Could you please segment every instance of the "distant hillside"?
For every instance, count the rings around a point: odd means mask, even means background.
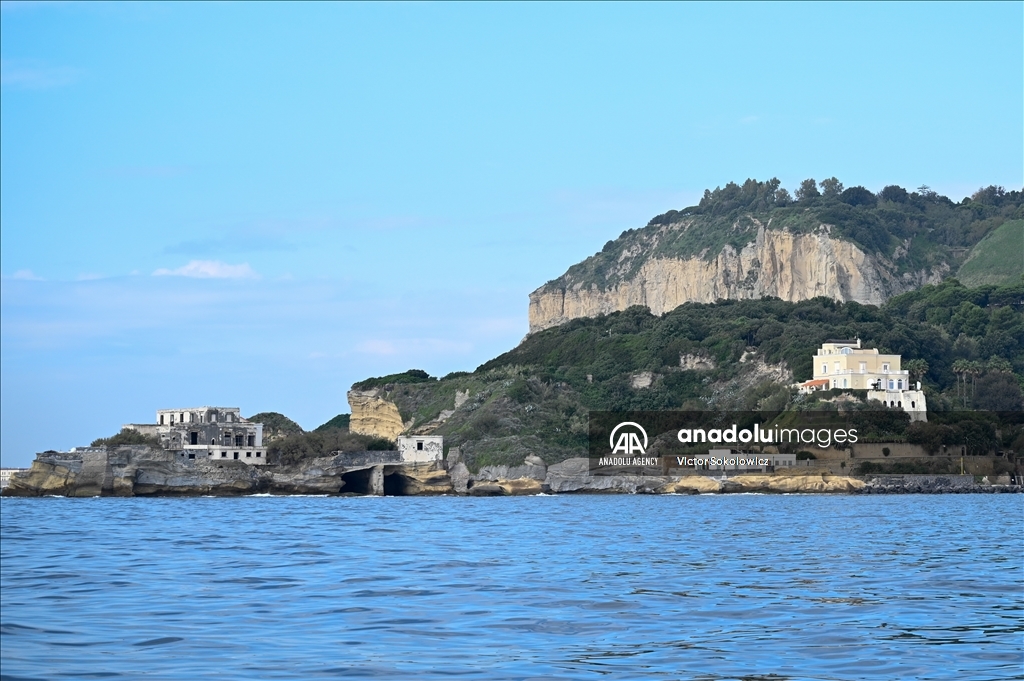
[[[990,186],[957,203],[924,187],[913,193],[893,184],[875,194],[863,187],[845,188],[835,177],[818,183],[807,179],[793,196],[774,179],[764,182],[752,180],[707,191],[698,205],[654,217],[645,228],[627,230],[597,253],[530,294],[529,320],[531,333],[578,318],[597,316],[639,305],[661,315],[684,303],[775,297],[794,302],[824,296],[837,300],[880,305],[891,297],[929,283],[937,283],[957,270],[973,246],[1008,221],[1024,219],[1024,193]]]
[[[246,418],[251,422],[263,424],[263,438],[266,443],[289,436],[302,434],[304,431],[297,423],[282,414],[275,412],[262,412]]]
[[[1000,285],[1015,281],[1024,275],[1024,220],[1017,219],[1006,222],[986,236],[972,249],[967,259],[960,268],[956,277],[967,286]]]
[[[404,432],[444,434],[447,446],[459,446],[471,466],[521,463],[526,455],[535,453],[551,463],[583,454],[587,443],[588,413],[592,410],[651,410],[800,409],[829,407],[789,389],[790,383],[811,378],[811,356],[825,339],[859,337],[868,346],[928,363],[918,368],[932,411],[957,408],[1020,409],[1024,367],[1024,279],[1008,287],[966,288],[954,279],[893,298],[881,308],[820,298],[792,303],[775,299],[728,301],[715,304],[687,303],[659,317],[642,307],[575,321],[528,336],[518,347],[482,365],[475,372],[451,374],[441,379],[421,376],[419,381],[364,382],[356,393],[352,421],[373,422],[358,412],[372,394],[373,409],[391,408]]]

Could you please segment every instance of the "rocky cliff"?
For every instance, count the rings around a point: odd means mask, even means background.
[[[381,396],[381,391],[377,389],[358,390],[354,389],[348,392],[347,396],[351,412],[349,428],[351,432],[394,440],[406,429],[397,405]]]
[[[892,260],[879,254],[870,255],[856,244],[833,235],[831,226],[823,224],[812,233],[794,233],[757,224],[746,245],[723,244],[715,255],[710,247],[690,255],[671,255],[664,243],[682,238],[680,233],[696,228],[693,221],[651,226],[620,238],[620,243],[593,257],[530,294],[529,327],[532,333],[575,319],[620,311],[637,304],[661,315],[686,302],[712,302],[723,299],[751,299],[771,296],[792,302],[823,296],[843,301],[880,305],[892,296],[939,280],[950,270],[946,265],[899,274]],[[892,256],[901,256],[899,247]]]

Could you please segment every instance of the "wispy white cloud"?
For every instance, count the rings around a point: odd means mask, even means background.
[[[178,276],[194,278],[247,279],[258,278],[258,274],[246,263],[232,265],[218,261],[204,260],[192,260],[188,264],[172,270],[162,268],[153,272],[153,276]]]
[[[38,61],[1,59],[0,64],[0,85],[30,89],[49,89],[69,85],[78,80],[82,72],[78,69],[62,66],[51,66]]]
[[[34,281],[44,281],[42,277],[38,276],[28,269],[23,269],[17,271],[11,275],[4,277],[6,278],[15,280]]]

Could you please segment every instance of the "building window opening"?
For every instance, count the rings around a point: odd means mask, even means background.
[[[225,458],[227,457],[227,453],[225,452],[221,452],[221,458]]]
[[[417,444],[417,449],[418,451],[422,451],[424,448],[424,444],[422,441],[418,441]]]
[[[233,455],[233,459],[236,460],[239,458],[239,454],[238,452],[234,452]]]
[[[190,452],[188,456],[189,459],[195,459],[195,454],[194,452]]]
[[[256,457],[259,458],[261,457],[261,452],[259,451],[256,452]]]
[[[190,435],[190,444],[193,445],[197,445],[198,443],[198,439],[199,433],[197,432],[191,432]]]
[[[239,447],[243,446],[244,440],[244,436],[240,434],[239,434],[235,436],[235,446]]]
[[[247,440],[248,444],[247,446],[251,447],[255,446],[255,436],[253,435],[248,435],[248,436]]]
[[[162,414],[160,415],[159,416],[159,423],[160,425],[164,425],[164,415]]]
[[[180,423],[184,423],[185,422],[184,413],[180,413],[182,414],[179,414],[179,421]]]
[[[170,425],[174,425],[175,422],[173,413],[171,414],[169,418],[169,421]]]

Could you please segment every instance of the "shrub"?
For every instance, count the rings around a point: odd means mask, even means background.
[[[98,438],[90,444],[94,447],[113,447],[123,445],[146,445],[158,448],[162,448],[162,444],[159,438],[152,436],[146,436],[136,430],[129,428],[124,428],[116,435],[106,438]]]

